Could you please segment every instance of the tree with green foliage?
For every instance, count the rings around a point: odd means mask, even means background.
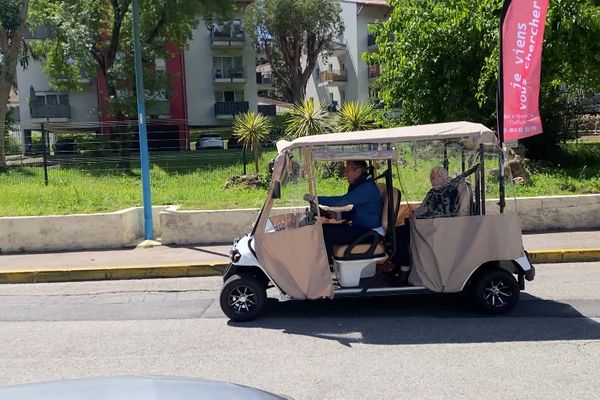
[[[374,110],[372,104],[350,101],[346,101],[342,106],[340,110],[335,117],[335,121],[334,124],[336,131],[343,132],[349,132],[373,129],[377,127]]]
[[[82,78],[92,77],[98,74],[105,78],[105,87],[98,89],[107,93],[111,113],[117,121],[135,120],[137,115],[135,90],[133,36],[131,0],[96,1],[90,0],[68,0],[60,1],[32,0],[30,21],[33,26],[45,26],[50,34],[46,39],[35,44],[34,50],[43,57],[43,66],[52,86],[59,90],[72,91],[82,90]],[[203,16],[208,24],[218,15],[227,15],[233,6],[232,0],[144,0],[140,3],[140,17],[142,60],[144,67],[144,85],[147,95],[146,100],[152,102],[153,97],[164,98],[168,91],[168,78],[165,72],[155,71],[155,60],[172,58],[172,49],[181,49],[192,39],[194,30],[200,25]],[[121,135],[132,129],[126,126]]]
[[[244,149],[250,150],[253,154],[255,166],[255,172],[259,173],[259,159],[261,143],[265,141],[268,137],[272,127],[270,120],[265,116],[263,114],[251,112],[235,115],[233,123],[233,131],[234,135],[239,141],[243,143]]]
[[[378,81],[386,108],[401,109],[400,120],[403,124],[429,123],[451,120],[476,120],[495,127],[496,90],[498,73],[499,45],[498,29],[502,0],[450,0],[443,2],[432,0],[390,0],[392,11],[389,20],[372,26],[379,52],[363,55],[368,62],[381,64],[384,72]],[[543,54],[540,104],[545,134],[527,140],[526,144],[543,141],[546,155],[563,136],[565,117],[574,100],[593,91],[600,91],[600,4],[595,0],[551,1],[547,18]]]
[[[285,127],[286,136],[291,139],[311,135],[327,133],[330,131],[330,123],[328,114],[326,110],[325,104],[316,102],[311,98],[294,105],[284,123]]]
[[[298,103],[304,100],[306,92],[306,86],[319,58],[329,47],[332,41],[344,32],[344,26],[341,17],[341,8],[337,0],[256,0],[247,8],[245,17],[246,30],[252,36],[258,51],[265,53],[283,96],[288,101],[292,103]]]
[[[0,166],[6,165],[5,142],[5,135],[7,128],[8,103],[11,90],[16,86],[16,72],[17,64],[20,60],[24,62],[22,50],[24,46],[23,40],[29,7],[29,0],[0,0]]]

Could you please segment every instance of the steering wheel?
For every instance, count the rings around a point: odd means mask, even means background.
[[[305,211],[305,216],[300,220],[299,224],[300,228],[302,226],[311,225],[315,223],[316,223],[316,219],[318,214],[318,206],[315,200],[308,200],[309,204],[309,208],[308,206]]]

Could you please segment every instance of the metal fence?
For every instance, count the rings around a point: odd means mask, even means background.
[[[82,130],[80,126],[65,124],[37,124],[27,127],[21,131],[17,125],[5,137],[5,150],[7,158],[7,170],[43,170],[46,183],[52,179],[53,171],[63,169],[75,169],[97,173],[120,173],[138,170],[140,166],[138,133],[135,121],[119,124],[115,123],[97,127],[93,130]],[[169,173],[186,173],[206,166],[225,167],[233,167],[240,175],[249,173],[248,167],[252,156],[246,152],[242,145],[232,134],[231,128],[196,130],[182,130],[180,125],[161,124],[154,122],[148,124],[148,144],[152,164]],[[262,148],[274,150],[273,142],[264,142]],[[22,174],[24,180],[38,176],[35,174]]]

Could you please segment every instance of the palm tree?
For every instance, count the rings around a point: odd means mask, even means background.
[[[289,113],[285,125],[285,133],[288,138],[293,139],[304,136],[326,133],[330,131],[330,126],[324,103],[316,103],[311,99],[307,99],[301,103],[295,104]]]
[[[373,106],[369,103],[364,103],[349,101],[344,103],[337,115],[335,121],[335,127],[337,131],[344,132],[359,131],[372,129],[377,126],[375,119]]]
[[[268,138],[271,128],[271,123],[268,118],[261,114],[252,112],[247,112],[235,116],[233,123],[233,128],[234,136],[244,145],[244,149],[248,149],[252,151],[254,158],[256,174],[259,170],[258,161],[259,159],[260,143]]]

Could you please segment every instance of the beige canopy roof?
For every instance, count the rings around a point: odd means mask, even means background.
[[[436,140],[447,139],[466,140],[470,145],[487,144],[496,144],[497,140],[493,131],[481,124],[463,121],[410,126],[354,132],[347,132],[307,136],[296,139],[290,142],[284,140],[277,142],[277,148],[279,152],[295,148],[328,145],[342,145],[408,142],[422,140]]]

